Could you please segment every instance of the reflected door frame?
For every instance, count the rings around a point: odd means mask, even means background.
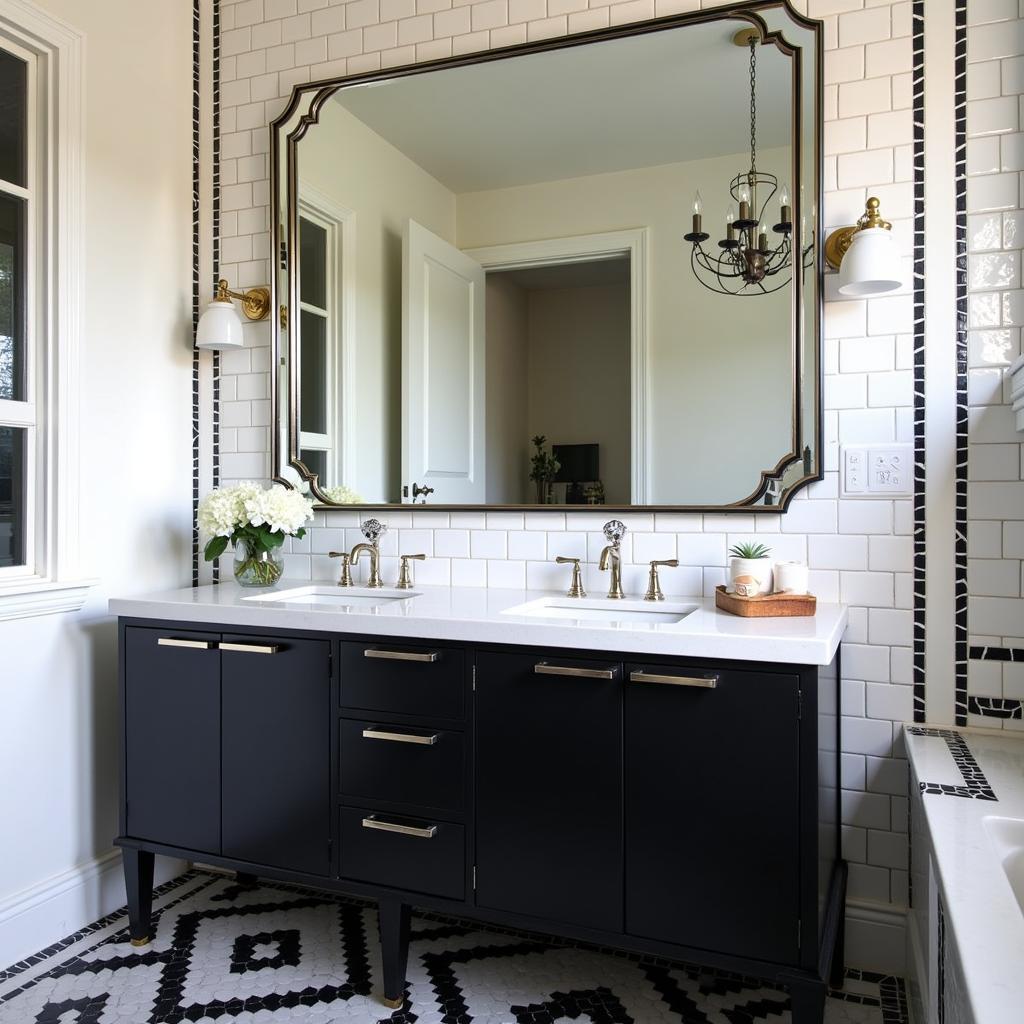
[[[650,505],[651,474],[649,460],[650,417],[648,360],[648,228],[631,229],[465,249],[463,251],[482,265],[485,271],[514,270],[628,257],[630,264],[630,307],[631,487],[631,504]]]
[[[328,416],[333,435],[333,457],[328,460],[328,479],[318,481],[322,488],[344,483],[355,488],[357,467],[355,361],[356,313],[356,212],[340,204],[303,180],[299,186],[297,217],[310,220],[327,230],[328,239],[327,279],[329,300],[333,306],[328,311],[328,356],[330,363],[328,378]],[[300,459],[303,447],[316,448],[315,444],[304,445],[298,394],[296,398],[296,452]],[[295,320],[295,329],[301,332],[301,314]],[[301,360],[295,371],[301,375]],[[301,353],[301,341],[295,348]]]

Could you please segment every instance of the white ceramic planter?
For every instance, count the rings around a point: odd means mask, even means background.
[[[746,583],[745,577],[753,580],[757,587],[757,594],[770,594],[772,590],[773,573],[772,575],[773,560],[768,557],[752,559],[733,557],[730,559],[729,590],[736,592],[736,583],[739,579],[741,584]]]

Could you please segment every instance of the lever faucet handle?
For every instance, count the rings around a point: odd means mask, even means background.
[[[413,585],[412,574],[410,564],[410,560],[426,560],[426,555],[422,553],[416,554],[408,554],[400,556],[400,571],[396,588],[401,589],[410,589]]]
[[[645,601],[659,601],[664,600],[664,595],[661,589],[658,573],[659,566],[678,567],[679,563],[677,558],[672,559],[654,560],[650,561],[650,571],[647,591],[644,597]]]
[[[581,559],[563,556],[557,556],[554,561],[558,564],[573,564],[571,585],[566,595],[571,598],[585,598],[587,595],[583,586],[580,565]]]
[[[375,518],[370,518],[361,523],[360,529],[366,540],[372,544],[376,545],[381,537],[386,533],[388,529],[387,525]]]
[[[604,535],[610,544],[618,547],[627,532],[627,527],[622,521],[614,519],[605,523],[603,529]]]
[[[349,552],[342,552],[330,551],[328,557],[341,559],[341,573],[338,585],[344,587],[351,587],[354,585],[351,573],[351,556]]]

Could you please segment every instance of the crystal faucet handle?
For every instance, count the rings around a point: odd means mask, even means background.
[[[387,525],[374,518],[370,518],[361,524],[360,529],[363,535],[371,544],[375,544],[388,530]]]
[[[615,519],[609,521],[604,525],[603,530],[604,535],[609,542],[617,546],[621,542],[627,531],[627,527],[622,521]]]

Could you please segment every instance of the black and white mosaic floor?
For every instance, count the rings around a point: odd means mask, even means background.
[[[379,977],[375,911],[356,901],[269,882],[247,889],[222,876],[192,872],[160,888],[155,899],[156,934],[151,945],[137,950],[129,944],[124,911],[118,912],[33,957],[0,972],[0,1024],[169,1024],[220,1021],[254,1024],[301,1021],[311,1024],[570,1024],[748,1024],[790,1020],[786,993],[750,980],[581,948],[436,918],[414,918],[406,1004],[391,1012],[378,1001]],[[827,1024],[906,1024],[904,986],[899,979],[850,971],[844,990],[828,999]]]

